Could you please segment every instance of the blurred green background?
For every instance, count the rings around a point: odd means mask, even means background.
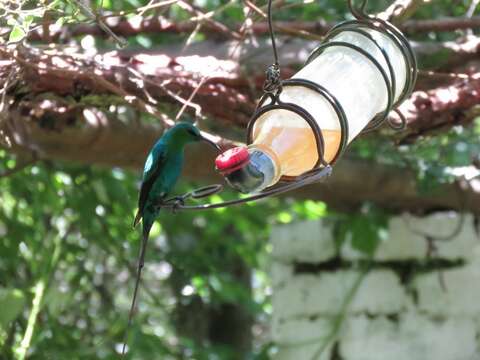
[[[0,153],[0,323],[0,359],[22,358],[26,354],[32,359],[117,359],[122,344],[133,287],[140,232],[132,229],[140,172],[117,168],[106,168],[42,160],[13,172],[22,162],[4,146]],[[130,332],[128,358],[163,359],[269,359],[275,351],[275,344],[270,340],[269,323],[271,308],[268,270],[271,247],[268,240],[271,227],[276,224],[328,216],[338,224],[339,241],[343,241],[350,232],[353,247],[372,254],[390,213],[367,203],[352,213],[340,213],[321,202],[299,200],[288,196],[232,208],[198,213],[162,213],[152,232],[142,284],[138,311]],[[471,126],[457,128],[447,133],[399,148],[386,136],[371,136],[360,139],[349,150],[348,157],[408,167],[416,172],[419,190],[426,191],[454,180],[447,168],[470,165],[479,152],[480,121]],[[16,40],[40,24],[45,10],[51,11],[51,16],[59,25],[92,22],[84,15],[78,1],[24,1],[17,3],[5,1],[1,22],[10,29],[4,39]],[[307,2],[289,0],[282,3],[290,9],[275,13],[276,20],[316,20],[339,21],[349,17],[345,1],[323,0]],[[239,1],[198,0],[193,2],[207,12],[218,10],[212,18],[226,24],[244,21],[244,4]],[[471,1],[433,1],[416,12],[415,19],[429,19],[444,16],[463,16]],[[149,49],[176,42],[184,43],[191,34],[141,34],[127,38],[129,47]],[[87,5],[96,12],[101,7],[103,13],[127,11],[133,17],[136,9],[151,2],[136,0],[98,0]],[[174,4],[161,12],[171,20],[188,20],[191,14]],[[413,35],[416,40],[451,40],[458,34],[444,32]],[[113,48],[111,40],[95,39],[95,47],[100,51]],[[390,2],[371,0],[368,9],[384,10]],[[181,192],[203,184],[185,181],[176,189]],[[206,36],[199,30],[193,41],[202,41]],[[83,40],[80,36],[71,41],[79,43]],[[234,194],[226,193],[223,198],[232,198]],[[216,195],[212,201],[223,199]]]

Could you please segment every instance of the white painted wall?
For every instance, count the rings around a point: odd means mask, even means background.
[[[437,252],[432,259],[427,259],[427,244],[423,236],[415,232],[420,231],[439,236],[450,234],[457,225],[460,218],[455,214],[441,213],[418,219],[407,215],[392,218],[389,224],[388,239],[380,244],[375,257],[376,266],[362,280],[340,326],[335,351],[331,343],[320,356],[316,355],[321,346],[333,331],[346,298],[361,275],[361,269],[351,266],[363,255],[346,246],[341,249],[341,257],[348,266],[334,270],[295,274],[295,263],[321,264],[333,259],[336,255],[331,228],[329,220],[304,222],[278,226],[272,231],[273,259],[271,270],[273,286],[273,311],[272,332],[274,340],[278,346],[276,360],[480,360],[480,237],[476,231],[473,216],[465,216],[463,225],[458,235],[450,241],[436,241]],[[404,263],[427,264],[428,271],[416,272],[414,276],[401,278],[397,265]],[[442,288],[439,272],[433,269],[439,258],[453,263],[461,259],[464,263],[442,272],[447,291]]]

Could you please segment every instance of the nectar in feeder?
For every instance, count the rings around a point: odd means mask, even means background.
[[[337,100],[344,112],[348,125],[347,143],[351,142],[375,117],[389,106],[388,101],[389,83],[392,89],[391,100],[395,104],[407,90],[408,85],[407,76],[410,67],[397,41],[386,35],[380,30],[364,25],[358,25],[360,33],[347,27],[329,38],[328,42],[339,42],[346,45],[333,45],[325,48],[320,54],[309,61],[292,79],[304,79],[319,85],[325,89]],[[298,113],[285,109],[272,109],[260,114],[253,126],[251,136],[252,142],[248,147],[249,159],[231,168],[217,164],[217,168],[234,188],[244,193],[257,192],[275,184],[283,177],[296,177],[314,168],[320,158],[314,133],[311,127]],[[323,95],[305,86],[290,84],[286,81],[278,99],[283,103],[297,105],[307,112],[316,122],[321,130],[324,142],[323,160],[329,164],[335,159],[340,148],[342,129],[339,117],[333,106]],[[367,57],[362,51],[369,54],[378,64]],[[259,111],[268,104],[260,104]],[[390,68],[385,56],[390,60]]]

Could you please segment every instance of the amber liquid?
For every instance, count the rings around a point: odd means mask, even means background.
[[[253,145],[265,151],[273,157],[278,163],[280,170],[280,176],[297,176],[313,168],[318,160],[318,152],[314,134],[310,128],[296,127],[286,127],[274,126],[268,131],[255,131]],[[327,163],[331,162],[335,156],[339,148],[341,136],[340,130],[326,130],[322,129],[322,133],[325,145],[325,149],[324,158]]]

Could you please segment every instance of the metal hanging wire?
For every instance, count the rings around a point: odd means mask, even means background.
[[[280,67],[278,57],[278,53],[276,45],[275,35],[273,26],[272,15],[272,0],[268,1],[267,13],[268,19],[267,17],[270,38],[273,51],[274,63],[268,67],[266,73],[266,78],[263,87],[264,92],[272,94],[276,91],[281,88],[281,80]]]
[[[387,120],[387,124],[394,130],[403,130],[406,125],[406,118],[395,108],[412,94],[417,75],[417,63],[413,51],[404,35],[394,26],[386,21],[370,15],[365,12],[368,0],[362,0],[358,8],[354,6],[353,0],[347,0],[348,8],[356,19],[341,23],[330,30],[323,41],[309,56],[306,62],[307,65],[326,50],[333,47],[342,47],[347,48],[360,54],[368,60],[379,72],[385,83],[387,95],[387,103],[385,109],[374,117],[362,132],[365,133],[378,128]],[[251,143],[253,139],[253,132],[255,123],[264,113],[274,110],[284,110],[292,112],[300,116],[310,126],[315,137],[318,151],[318,161],[314,168],[318,168],[328,165],[324,158],[324,140],[320,126],[306,110],[293,103],[284,103],[281,99],[282,90],[288,86],[304,87],[316,92],[325,98],[332,107],[337,115],[341,132],[341,136],[339,148],[335,156],[329,165],[334,164],[347,148],[349,132],[348,122],[343,107],[334,95],[320,85],[305,79],[294,78],[287,80],[282,80],[275,93],[269,92],[262,97],[257,110],[252,117],[247,129],[247,144]],[[397,81],[391,60],[385,50],[369,32],[373,30],[379,32],[393,41],[400,51],[407,69],[406,77],[402,92],[397,99],[396,92]],[[343,32],[352,32],[367,38],[380,52],[387,66],[387,72],[374,56],[358,46],[342,41],[335,40],[336,36]],[[277,51],[273,29],[271,25],[271,9],[269,5],[269,28],[272,28],[271,33],[273,51],[275,59],[274,65],[278,64]],[[281,177],[285,181],[295,181],[297,177]],[[390,115],[393,110],[400,121],[396,122]],[[267,99],[271,99],[269,103],[265,105]]]
[[[280,67],[272,18],[272,0],[268,0],[267,11],[268,15],[267,19],[272,47],[274,62],[267,68],[266,77],[263,88],[264,92],[250,121],[247,128],[247,144],[252,143],[255,123],[261,116],[270,111],[277,110],[288,111],[301,117],[311,128],[315,138],[318,155],[318,160],[313,169],[299,176],[293,177],[284,176],[278,184],[266,189],[259,193],[242,198],[218,203],[208,204],[187,205],[185,201],[202,199],[222,191],[224,187],[220,184],[209,185],[170,199],[158,205],[161,208],[167,208],[174,211],[189,210],[204,210],[231,206],[261,199],[267,197],[281,194],[323,180],[331,174],[332,170],[331,166],[343,153],[348,143],[349,130],[347,117],[341,104],[338,100],[329,90],[318,84],[305,79],[296,78],[281,80]],[[416,81],[417,73],[417,63],[413,51],[404,35],[394,26],[386,21],[367,14],[365,10],[367,5],[367,0],[362,0],[359,6],[355,7],[352,0],[347,0],[348,7],[355,19],[341,23],[330,30],[325,39],[310,55],[306,61],[307,65],[328,48],[337,47],[347,48],[360,54],[373,64],[380,74],[385,83],[387,94],[387,103],[385,109],[374,117],[362,132],[368,132],[381,126],[386,120],[390,127],[396,130],[402,130],[406,124],[406,118],[395,108],[411,95]],[[319,124],[307,110],[295,104],[282,101],[280,97],[283,89],[290,86],[304,87],[319,94],[328,102],[335,112],[338,118],[341,134],[339,149],[331,162],[327,163],[324,158],[325,144],[323,135]],[[392,64],[386,52],[368,31],[373,30],[380,32],[393,41],[400,50],[407,69],[406,78],[403,90],[396,101],[396,87],[397,81]],[[332,39],[338,34],[349,31],[363,36],[372,42],[382,55],[388,68],[387,72],[376,58],[363,49],[353,44]],[[388,116],[392,111],[396,112],[401,122],[396,123]]]

